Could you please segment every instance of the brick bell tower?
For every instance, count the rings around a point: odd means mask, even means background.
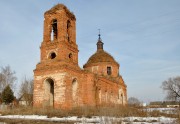
[[[41,45],[41,62],[52,62],[57,61],[65,64],[65,63],[78,65],[78,48],[76,44],[76,19],[74,15],[63,5],[62,4],[58,4],[49,10],[45,12],[44,17],[44,28],[43,41]]]
[[[34,84],[33,105],[36,107],[46,107],[48,106],[57,108],[62,105],[65,104],[65,98],[64,98],[66,94],[63,86],[65,85],[64,82],[66,82],[64,78],[66,74],[65,75],[66,70],[65,69],[69,68],[77,70],[81,70],[80,69],[78,65],[78,47],[76,43],[76,20],[75,15],[68,10],[67,7],[62,4],[58,4],[52,8],[44,13],[44,27],[43,40],[41,44],[40,51],[41,52],[40,57],[40,62],[36,65],[36,69],[34,71]]]

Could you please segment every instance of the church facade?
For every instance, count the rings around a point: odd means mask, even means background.
[[[44,27],[43,40],[40,47],[40,62],[36,65],[36,69],[34,71],[34,81],[33,104],[34,107],[49,107],[66,109],[70,109],[74,107],[89,106],[98,106],[121,105],[127,105],[127,95],[126,86],[122,77],[119,73],[119,65],[112,56],[103,49],[103,43],[101,39],[100,34],[97,43],[97,50],[89,59],[82,69],[78,66],[78,46],[76,42],[76,19],[74,14],[67,9],[67,7],[62,4],[58,4],[49,10],[44,13]]]

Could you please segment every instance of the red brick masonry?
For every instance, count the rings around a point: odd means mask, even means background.
[[[99,45],[96,53],[89,58],[88,62],[84,65],[84,69],[81,69],[78,64],[78,47],[76,43],[76,20],[75,15],[68,10],[67,7],[62,4],[58,4],[44,13],[44,28],[43,41],[40,48],[41,56],[40,63],[36,64],[36,68],[34,71],[34,87],[33,102],[35,107],[49,107],[68,109],[79,106],[88,106],[111,105],[117,105],[121,104],[126,105],[127,103],[127,95],[126,86],[122,78],[119,74],[119,65],[112,56],[103,50],[103,45],[102,41],[99,37],[97,45]]]

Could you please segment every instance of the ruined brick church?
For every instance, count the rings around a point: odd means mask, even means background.
[[[44,13],[44,27],[43,40],[40,47],[40,62],[36,65],[36,69],[34,71],[34,84],[33,103],[34,107],[50,107],[57,108],[70,109],[73,107],[88,106],[92,106],[127,105],[127,95],[126,86],[121,75],[119,73],[119,65],[112,56],[103,49],[103,43],[101,39],[100,33],[97,41],[97,51],[91,56],[87,62],[83,67],[83,69],[79,67],[78,62],[78,47],[76,43],[76,18],[74,14],[67,9],[67,7],[62,4],[58,4],[52,8]]]

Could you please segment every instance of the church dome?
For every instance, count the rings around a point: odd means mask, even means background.
[[[99,37],[97,44],[97,49],[96,53],[91,56],[88,60],[87,62],[83,67],[85,68],[92,65],[103,62],[104,64],[104,62],[108,63],[112,63],[118,65],[119,67],[119,65],[115,60],[110,54],[103,50],[103,43],[100,37],[100,34]]]
[[[97,52],[91,56],[87,62],[84,66],[85,67],[86,67],[93,64],[103,62],[107,62],[114,63],[118,65],[118,64],[111,55],[103,50],[97,50]]]

